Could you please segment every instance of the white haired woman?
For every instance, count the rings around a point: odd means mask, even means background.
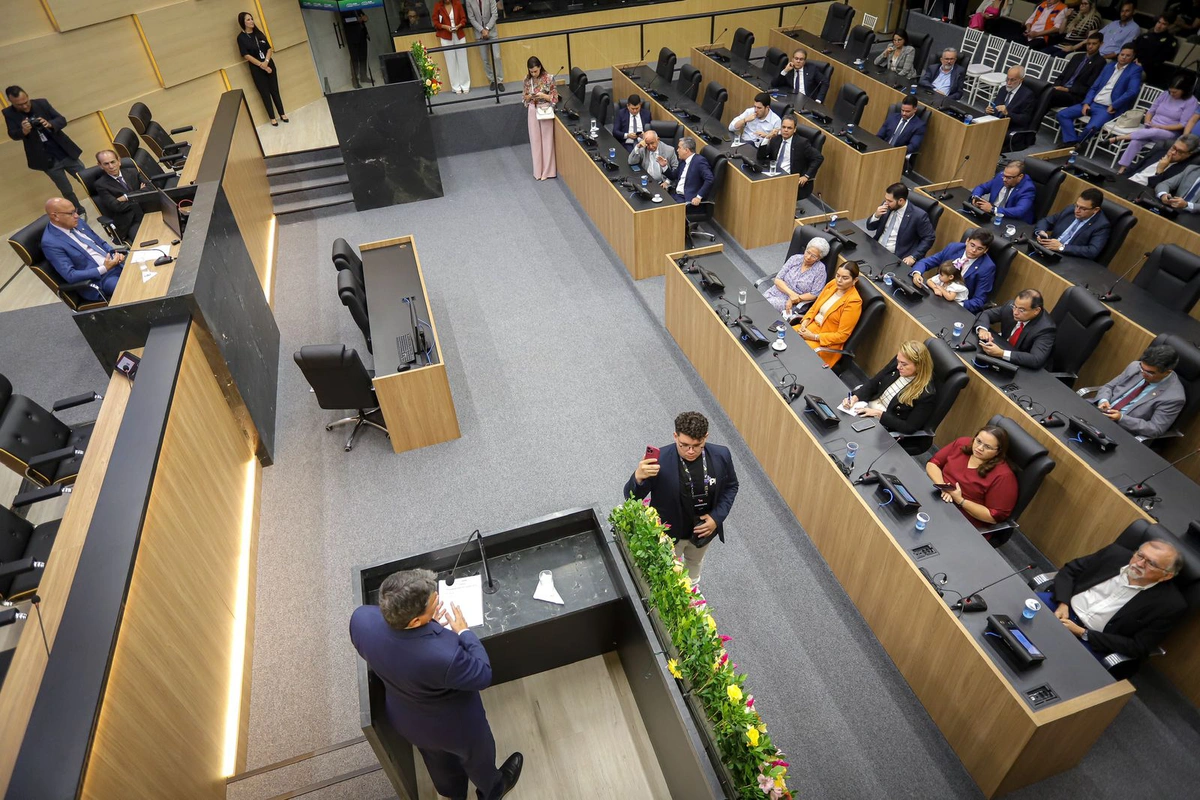
[[[803,308],[796,308],[812,302],[818,296],[828,279],[827,272],[823,259],[829,254],[830,246],[825,238],[815,237],[809,241],[804,252],[793,256],[787,260],[776,277],[772,286],[764,293],[766,298],[780,314],[789,315],[800,312]]]

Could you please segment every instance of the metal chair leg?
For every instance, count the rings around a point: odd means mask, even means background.
[[[367,421],[360,418],[352,430],[347,440],[344,449],[346,453],[351,451],[356,437],[359,431]]]

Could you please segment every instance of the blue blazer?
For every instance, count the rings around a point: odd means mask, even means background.
[[[660,449],[660,472],[639,485],[632,474],[623,489],[623,496],[643,499],[650,495],[650,503],[658,512],[660,519],[669,526],[668,533],[673,539],[690,539],[692,531],[690,511],[685,514],[680,478],[680,460],[677,447],[673,441]],[[715,535],[695,544],[705,546],[718,536],[724,542],[724,522],[730,511],[739,487],[730,452],[725,446],[706,444],[704,450],[708,463],[709,476],[714,480],[712,509],[709,514],[717,523]]]
[[[909,201],[896,238],[895,254],[898,259],[911,256],[918,261],[923,258],[935,241],[936,235],[934,227],[927,214]],[[893,211],[876,220],[871,217],[867,219],[867,228],[876,240],[880,240]]]
[[[684,202],[690,202],[696,195],[700,195],[702,200],[712,200],[709,194],[714,178],[711,166],[704,157],[696,152],[692,157],[686,177],[686,185],[682,187],[674,186],[674,193],[677,198],[681,196]],[[664,173],[669,180],[676,181],[684,168],[684,162],[681,158],[676,168],[668,168]]]
[[[1124,69],[1113,90],[1110,104],[1118,114],[1122,113],[1132,108],[1143,83],[1143,69],[1135,62],[1130,64]],[[1114,60],[1104,67],[1089,90],[1083,102],[1088,105],[1092,104],[1096,95],[1111,77],[1117,65]]]
[[[993,288],[996,275],[996,265],[987,252],[975,261],[963,281],[969,292],[969,297],[963,304],[963,308],[972,312],[978,312],[983,309]],[[966,247],[965,243],[957,242],[948,245],[941,251],[917,262],[912,269],[914,273],[923,273],[936,268],[943,262],[956,260],[964,254]]]
[[[1072,238],[1071,242],[1065,246],[1062,252],[1067,255],[1095,260],[1108,242],[1110,231],[1110,224],[1105,214],[1101,211],[1092,216]],[[1074,221],[1074,206],[1072,205],[1059,212],[1035,222],[1035,231],[1050,231],[1053,238],[1058,238]]]
[[[965,77],[965,68],[957,64],[953,67],[950,77],[951,81],[950,90],[946,96],[951,100],[957,100],[961,99]],[[926,89],[933,90],[933,82],[941,68],[940,61],[936,61],[925,70],[919,81],[919,86]]]
[[[479,692],[491,684],[492,672],[488,655],[476,634],[468,630],[458,634],[434,621],[418,628],[396,631],[388,625],[378,606],[368,605],[354,609],[349,627],[351,641],[358,652],[386,687],[386,707],[388,719],[397,732],[417,747],[451,751],[464,749],[481,733],[491,734]]]
[[[628,131],[630,116],[627,106],[623,105],[617,110],[613,127],[613,132],[619,142],[623,143],[627,151],[632,151],[634,144],[625,141],[625,135]],[[643,104],[640,111],[639,115],[642,121],[643,130],[649,130],[651,121],[651,113],[645,104]]]
[[[908,122],[901,134],[895,146],[906,146],[906,155],[915,154],[920,146],[927,129],[927,125],[918,115],[914,115]],[[881,139],[889,143],[902,118],[898,110],[888,115],[883,124],[876,135]]]
[[[1010,192],[1002,209],[1006,217],[1015,218],[1030,224],[1034,221],[1033,210],[1036,194],[1036,188],[1032,179],[1027,174],[1016,187]],[[993,179],[977,186],[972,190],[972,194],[979,196],[994,204],[1003,186],[1003,172],[999,172]]]
[[[64,233],[49,223],[43,233],[41,241],[42,250],[47,260],[51,265],[68,284],[86,280],[100,281],[105,284],[106,294],[110,294],[120,273],[120,267],[109,270],[102,276],[94,261]],[[111,253],[114,248],[105,240],[94,232],[83,220],[79,220],[76,231],[80,233],[102,252],[106,254]],[[86,288],[79,291],[80,296],[89,300],[101,300],[99,293],[92,289]]]

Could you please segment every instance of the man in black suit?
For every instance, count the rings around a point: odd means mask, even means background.
[[[1095,653],[1101,656],[1116,652],[1137,659],[1147,658],[1188,610],[1183,595],[1171,581],[1182,569],[1183,558],[1174,545],[1163,540],[1148,540],[1134,552],[1115,543],[1093,554],[1070,561],[1057,573],[1050,598],[1056,617]]]
[[[119,157],[113,150],[103,150],[96,154],[97,163],[104,170],[94,183],[97,195],[96,200],[101,212],[112,218],[119,237],[122,241],[129,242],[140,225],[143,217],[143,210],[137,202],[129,200],[127,195],[131,192],[142,191],[150,188],[135,166],[122,169]]]
[[[824,160],[823,154],[818,150],[804,137],[795,136],[797,125],[794,116],[789,115],[781,120],[779,136],[772,137],[757,149],[759,160],[777,161],[777,170],[787,173],[800,175],[797,200],[806,199],[813,191],[813,182],[817,172]]]
[[[1049,107],[1051,109],[1067,107],[1083,103],[1087,93],[1107,62],[1099,53],[1100,48],[1103,43],[1103,35],[1095,30],[1085,41],[1085,50],[1072,56],[1063,70],[1055,80]]]
[[[905,146],[906,170],[913,156],[918,152],[927,128],[926,124],[917,113],[919,104],[915,96],[909,94],[901,101],[899,110],[888,114],[876,135],[891,146]]]
[[[1023,85],[1024,69],[1020,66],[1013,66],[1007,71],[1005,84],[1001,86],[992,100],[986,108],[987,112],[1001,118],[1006,117],[1010,119],[1009,133],[1016,130],[1030,130],[1034,108],[1034,91]]]
[[[1127,170],[1123,167],[1118,168],[1118,174],[1124,174],[1132,181],[1144,186],[1154,186],[1161,182],[1170,180],[1196,161],[1195,157],[1200,151],[1200,137],[1192,134],[1186,134],[1173,141],[1165,141],[1141,155]]]
[[[920,87],[946,96],[951,100],[958,100],[962,97],[965,74],[965,69],[957,64],[958,54],[956,48],[946,48],[941,54],[939,62],[929,66],[918,82]]]
[[[923,210],[908,202],[908,188],[902,183],[896,182],[886,189],[884,202],[879,206],[873,216],[867,220],[866,226],[880,244],[900,258],[903,264],[910,267],[925,256],[934,242],[936,236],[934,227],[927,214]]]
[[[612,132],[616,138],[623,143],[627,151],[631,151],[641,138],[644,131],[649,129],[651,121],[651,114],[649,109],[644,107],[641,96],[633,92],[628,98],[624,106],[617,111]]]
[[[1087,259],[1096,259],[1104,249],[1109,240],[1110,224],[1106,215],[1102,212],[1103,194],[1099,189],[1089,188],[1081,192],[1074,205],[1039,220],[1035,224],[1035,234],[1039,244],[1050,250]]]
[[[8,135],[13,141],[23,141],[28,168],[44,172],[53,180],[61,195],[72,202],[81,217],[86,217],[86,211],[79,202],[67,173],[77,176],[85,167],[79,159],[81,150],[63,131],[68,122],[43,98],[31,99],[21,87],[13,85],[6,88],[9,106],[3,109]]]
[[[696,142],[691,136],[680,137],[677,146],[678,167],[664,170],[665,179],[662,183],[664,189],[670,189],[671,181],[675,182],[673,194],[676,200],[698,206],[706,198],[714,180],[714,176],[711,166],[704,157],[695,152]]]
[[[730,512],[739,487],[730,452],[725,446],[707,444],[708,420],[699,412],[685,412],[676,416],[674,442],[660,449],[657,459],[649,455],[641,461],[623,488],[623,496],[644,499],[648,495],[662,522],[669,526],[667,532],[675,541],[675,554],[683,561],[693,585],[700,580],[703,558],[714,535],[724,541],[724,522]]]
[[[991,357],[1001,359],[1022,367],[1033,369],[1042,369],[1052,353],[1056,336],[1056,324],[1045,312],[1043,296],[1036,289],[1025,289],[1019,293],[1014,300],[1004,306],[989,309],[979,316],[976,329],[980,351]],[[1000,324],[1000,335],[995,337],[989,328],[996,323]]]
[[[807,51],[803,48],[797,48],[793,53],[790,61],[786,64],[781,72],[773,78],[771,84],[773,88],[783,89],[792,93],[801,94],[819,102],[823,102],[830,86],[818,66],[807,62]]]

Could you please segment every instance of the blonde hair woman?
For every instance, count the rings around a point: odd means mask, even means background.
[[[910,340],[901,344],[896,356],[877,374],[859,387],[843,404],[847,409],[862,400],[867,404],[858,411],[859,415],[877,418],[886,430],[898,433],[913,433],[923,430],[933,412],[936,396],[936,388],[933,383],[933,369],[931,353],[922,342]]]

